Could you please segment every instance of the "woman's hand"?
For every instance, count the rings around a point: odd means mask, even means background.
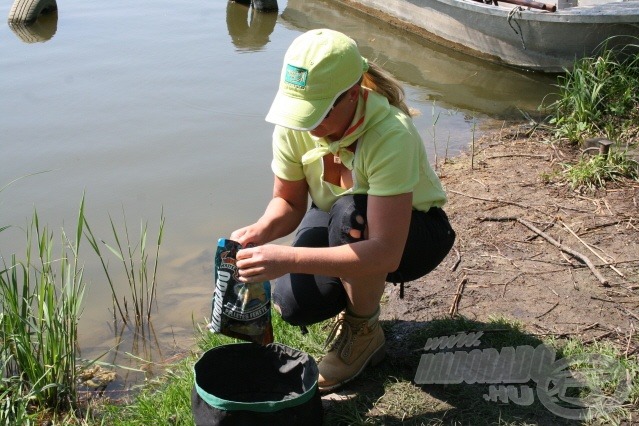
[[[268,244],[239,250],[236,257],[236,264],[238,271],[238,277],[241,282],[259,282],[274,279],[290,272],[295,262],[294,248],[286,246]]]
[[[249,245],[260,245],[264,243],[262,236],[263,234],[263,228],[256,223],[251,225],[241,228],[232,232],[230,236],[230,239],[240,243],[243,247],[247,247]]]
[[[308,186],[305,180],[295,181],[288,181],[275,177],[274,182],[273,196],[261,218],[255,223],[232,232],[230,238],[238,242],[244,247],[251,245],[257,246],[262,245],[289,234],[294,231],[301,221],[306,211],[307,206]]]

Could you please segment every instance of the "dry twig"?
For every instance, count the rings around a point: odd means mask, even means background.
[[[635,333],[634,323],[631,323],[627,341],[625,353],[625,357],[628,358],[630,351],[630,346],[632,339],[632,338]]]
[[[584,332],[599,326],[599,323],[597,322],[594,323],[589,325],[579,331],[579,335],[580,334]]]
[[[602,339],[608,337],[614,333],[614,331],[609,331],[600,335],[587,340],[585,340],[584,339],[583,344],[589,344],[600,341]]]
[[[602,261],[606,264],[615,272],[621,277],[624,277],[624,274],[618,270],[615,266],[611,264],[605,259],[596,252],[582,239],[569,227],[564,222],[560,221],[561,224],[576,238],[590,251]]]
[[[516,221],[527,227],[534,232],[538,234],[552,244],[561,250],[569,254],[588,266],[603,286],[609,286],[608,282],[597,270],[588,257],[562,244],[547,234],[540,230],[531,223],[523,219],[516,217],[485,217],[478,219],[484,221]]]
[[[453,316],[457,315],[458,311],[459,304],[464,288],[464,287],[468,280],[464,275],[464,278],[459,282],[455,296],[452,304],[449,310],[449,316]]]
[[[532,206],[525,205],[520,203],[504,200],[496,199],[492,199],[480,197],[473,196],[450,189],[448,189],[448,192],[474,199],[482,201],[486,201],[495,203],[499,203],[512,205],[528,210],[534,210],[544,215],[549,216],[553,216],[549,214]]]
[[[457,256],[457,259],[453,265],[450,270],[453,272],[456,270],[459,265],[461,261],[461,255],[457,248],[453,247],[454,250]]]
[[[637,320],[639,320],[639,316],[630,310],[624,307],[619,307],[617,308],[623,311],[629,315],[633,317]]]
[[[532,241],[540,236],[537,234],[533,234],[525,239],[524,241]],[[554,222],[550,222],[543,230],[543,231],[547,231],[549,229],[554,226]]]
[[[617,225],[621,223],[621,221],[611,221],[613,222],[604,223],[602,224],[584,228],[585,229],[581,232],[581,236],[592,231],[595,230],[606,227],[611,226]]]
[[[502,290],[501,298],[504,298],[507,286],[512,282],[513,282],[520,277],[524,273],[520,273],[518,274],[510,280],[505,283]]]
[[[539,319],[549,313],[559,305],[559,302],[556,302],[552,307],[543,313],[535,317],[538,319]]]
[[[523,157],[536,158],[540,158],[549,159],[549,155],[537,154],[518,154],[512,153],[514,154],[508,154],[498,155],[487,157],[485,158],[488,159],[502,158],[513,157]]]

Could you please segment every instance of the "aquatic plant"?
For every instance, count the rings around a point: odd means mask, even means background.
[[[5,424],[27,424],[32,409],[57,412],[72,409],[76,402],[76,389],[75,374],[78,345],[77,332],[85,286],[83,278],[83,270],[78,261],[84,221],[84,198],[80,204],[75,238],[69,238],[63,229],[61,233],[61,248],[58,255],[54,256],[54,235],[47,227],[40,224],[38,215],[35,211],[26,232],[27,245],[25,259],[19,260],[15,254],[0,267],[0,355],[2,371],[0,421]]]
[[[115,313],[116,308],[120,319],[125,323],[129,323],[130,317],[126,295],[122,297],[121,303],[108,266],[108,262],[100,247],[104,246],[115,256],[121,264],[126,277],[129,288],[129,294],[132,306],[134,323],[140,325],[150,321],[151,314],[157,291],[157,275],[159,252],[163,237],[165,220],[164,214],[162,210],[156,244],[155,257],[150,271],[149,266],[149,256],[147,250],[148,222],[142,222],[139,237],[135,245],[131,239],[129,230],[126,224],[126,216],[123,211],[124,230],[119,232],[112,218],[110,220],[114,244],[109,244],[102,240],[100,244],[86,221],[85,224],[86,230],[85,234],[91,246],[99,258],[111,290]]]

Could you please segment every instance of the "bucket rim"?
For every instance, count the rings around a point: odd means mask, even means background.
[[[318,374],[309,389],[293,398],[273,401],[244,402],[228,400],[211,394],[198,385],[195,367],[205,354],[209,352],[220,348],[240,345],[253,346],[257,344],[244,342],[245,343],[233,343],[220,345],[205,351],[192,368],[194,376],[194,386],[199,397],[210,406],[216,408],[227,411],[239,411],[237,410],[265,413],[272,412],[301,405],[311,400],[317,391],[318,387]],[[300,350],[278,342],[269,343],[269,345],[277,346],[299,352],[307,355],[309,360],[316,373],[318,373],[317,365],[311,355]]]

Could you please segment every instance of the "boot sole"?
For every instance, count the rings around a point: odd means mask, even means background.
[[[371,366],[375,366],[379,364],[385,358],[386,352],[386,343],[384,342],[369,358],[357,372],[352,376],[336,384],[324,387],[318,387],[319,392],[323,394],[330,392],[336,389],[353,380],[359,376],[366,367]]]

